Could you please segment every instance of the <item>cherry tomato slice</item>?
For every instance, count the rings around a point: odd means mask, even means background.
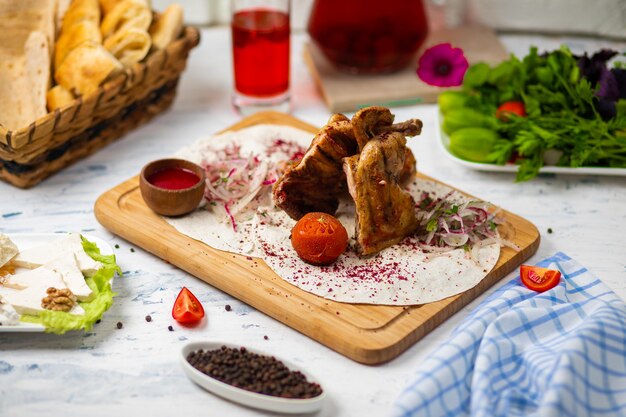
[[[520,270],[520,275],[522,283],[528,288],[534,291],[543,292],[557,286],[560,281],[561,275],[560,271],[528,265],[521,265]]]
[[[194,294],[185,287],[183,287],[177,297],[172,310],[172,317],[181,324],[192,324],[200,321],[205,315],[203,307]]]
[[[332,263],[346,250],[348,243],[348,235],[346,230],[340,222],[333,216],[325,213],[317,212],[308,213],[299,220],[292,230],[291,237],[291,242],[299,257],[306,262],[315,265],[327,265]]]
[[[508,120],[510,114],[514,114],[518,116],[524,117],[527,115],[525,109],[525,104],[521,101],[507,101],[500,106],[496,111],[496,117],[501,120],[505,121]]]

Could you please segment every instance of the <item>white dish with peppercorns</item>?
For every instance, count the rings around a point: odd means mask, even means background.
[[[0,320],[0,332],[51,332],[61,334],[71,330],[90,329],[93,325],[112,304],[111,280],[119,269],[115,263],[112,248],[101,239],[91,236],[82,236],[76,233],[67,234],[17,234],[9,236],[0,234]]]
[[[318,411],[322,408],[326,395],[312,376],[296,365],[255,349],[243,348],[233,344],[214,341],[188,343],[182,348],[180,360],[182,368],[191,381],[208,391],[225,399],[250,407],[272,412],[292,414],[310,413]],[[225,360],[236,365],[220,368],[220,364]],[[257,391],[274,392],[275,394],[260,393]],[[246,389],[240,388],[232,384],[249,387]],[[209,374],[220,375],[219,379]],[[272,375],[276,375],[276,381],[272,380]],[[237,363],[243,365],[238,368]]]

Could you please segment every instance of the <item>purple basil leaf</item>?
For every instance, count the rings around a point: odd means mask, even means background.
[[[626,69],[622,68],[613,68],[611,71],[616,81],[618,87],[619,93],[619,98],[626,99]]]

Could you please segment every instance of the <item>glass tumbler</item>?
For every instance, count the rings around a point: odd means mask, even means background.
[[[233,57],[234,82],[233,103],[240,113],[246,115],[261,110],[271,110],[288,111],[290,106],[289,82],[290,74],[290,0],[231,0],[231,22]]]

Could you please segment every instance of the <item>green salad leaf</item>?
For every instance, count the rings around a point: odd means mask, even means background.
[[[36,323],[45,326],[47,332],[62,334],[68,331],[75,330],[90,330],[93,326],[111,306],[113,302],[113,298],[116,294],[111,290],[111,280],[117,272],[121,277],[122,271],[116,263],[115,255],[102,255],[97,245],[81,236],[83,248],[89,256],[103,265],[93,276],[85,278],[87,285],[93,290],[94,294],[90,301],[84,302],[79,302],[79,304],[85,311],[85,315],[75,315],[64,312],[47,310],[40,312],[38,316],[24,315],[20,319],[25,322]]]
[[[585,166],[626,168],[626,99],[621,98],[614,103],[615,116],[607,117],[599,111],[600,87],[598,82],[593,83],[581,72],[580,57],[576,57],[564,46],[550,53],[539,54],[537,48],[532,47],[527,55],[521,60],[513,56],[493,67],[481,62],[470,67],[465,75],[462,92],[465,97],[456,92],[454,109],[444,113],[444,126],[449,134],[458,129],[470,127],[481,127],[493,130],[499,139],[492,143],[473,150],[481,155],[474,162],[494,161],[498,165],[513,161],[519,165],[516,181],[524,181],[534,178],[545,163],[547,150],[558,154],[557,166],[577,168]],[[525,115],[509,115],[497,119],[497,109],[506,102],[523,102]],[[471,148],[457,155],[472,155]],[[493,122],[489,124],[483,123],[484,118],[490,118]],[[447,101],[445,96],[439,102]],[[482,116],[475,116],[478,111]]]

